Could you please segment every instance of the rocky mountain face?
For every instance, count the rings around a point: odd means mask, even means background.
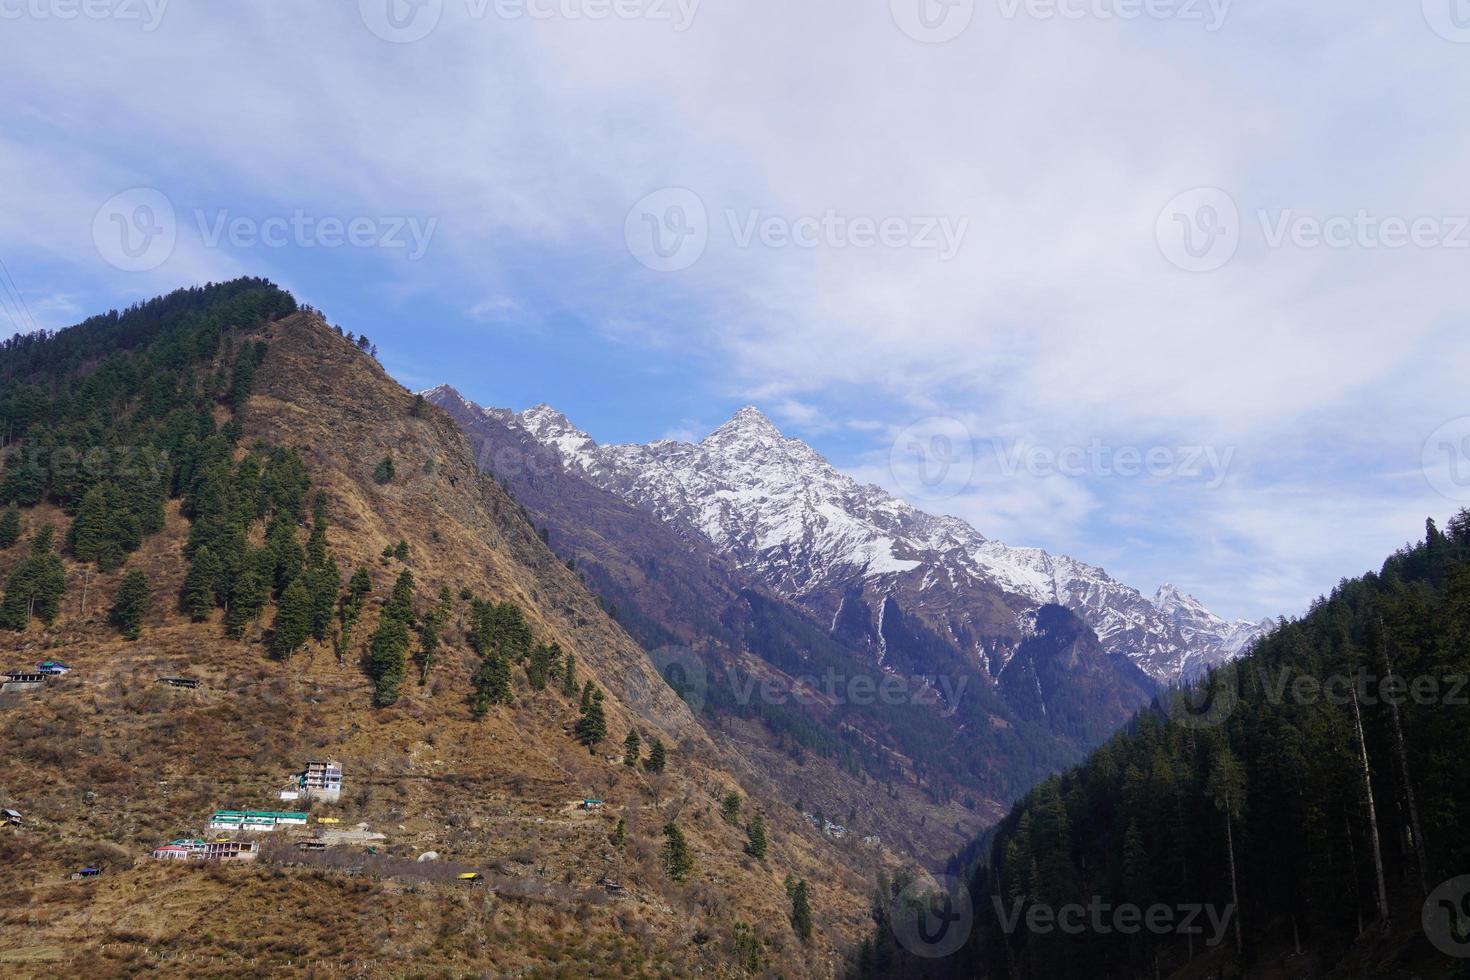
[[[880,837],[883,847],[911,855],[942,854],[994,819],[1006,799],[1079,752],[1039,726],[1031,726],[976,678],[958,694],[967,710],[983,702],[996,721],[967,736],[955,720],[959,707],[943,702],[944,687],[917,682],[899,703],[876,704],[842,696],[854,679],[896,676],[875,666],[865,650],[833,638],[825,624],[726,560],[704,536],[670,523],[579,476],[565,465],[562,455],[523,429],[511,413],[484,410],[447,389],[425,393],[459,423],[473,445],[479,467],[504,482],[553,550],[581,577],[662,669],[685,671],[697,664],[699,686],[690,698],[735,750],[758,764],[784,798],[831,815],[862,811],[860,835]],[[1031,738],[1041,747],[1021,754],[1000,741]],[[787,697],[787,692],[813,689],[811,697]],[[901,625],[895,615],[888,628],[895,636]],[[820,690],[829,680],[842,691]]]
[[[567,467],[598,486],[653,513],[689,539],[707,542],[733,565],[832,624],[832,631],[869,644],[879,664],[889,656],[881,623],[884,610],[897,607],[918,618],[942,641],[981,667],[993,679],[999,678],[1027,633],[1029,618],[1041,605],[1056,604],[1071,610],[1093,629],[1107,655],[1123,656],[1157,684],[1174,683],[1242,652],[1267,624],[1225,621],[1167,586],[1152,601],[1095,566],[1037,549],[1014,547],[986,537],[961,519],[924,513],[871,484],[864,486],[841,473],[802,441],[785,437],[757,408],[745,408],[698,444],[664,441],[643,445],[601,446],[553,408],[543,405],[518,414],[496,409],[487,411],[557,453]],[[459,400],[459,395],[437,390],[432,397]],[[856,616],[847,604],[860,602],[863,613]]]
[[[845,704],[839,716],[804,716],[801,723],[849,736],[857,729],[864,752],[879,745],[941,801],[956,785],[987,799],[1003,798],[1070,756],[1099,742],[1151,696],[1157,684],[1122,654],[1103,647],[1085,622],[1050,596],[1039,599],[996,585],[991,545],[961,521],[921,513],[875,487],[860,486],[837,471],[800,440],[786,439],[761,413],[749,408],[698,445],[600,446],[556,411],[543,406],[521,413],[482,408],[446,386],[423,393],[457,420],[476,447],[480,465],[508,486],[551,542],[617,610],[620,620],[650,648],[674,638],[708,649],[718,662],[752,663],[788,676],[810,674],[821,664],[848,675],[903,678],[936,695],[933,712],[908,704],[880,713]],[[765,717],[766,723],[786,730],[791,720]]]

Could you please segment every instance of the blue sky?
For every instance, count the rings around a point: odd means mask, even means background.
[[[741,0],[339,0],[285,0],[245,11],[167,0],[97,0],[81,15],[65,0],[2,3],[0,254],[20,295],[0,303],[0,328],[55,327],[177,286],[246,273],[269,276],[379,346],[386,367],[411,388],[449,382],[486,405],[555,404],[601,441],[701,435],[750,402],[845,469],[1014,544],[1039,545],[1100,564],[1146,593],[1171,580],[1229,617],[1292,613],[1470,500],[1459,471],[1470,447],[1465,391],[1470,196],[1466,196],[1470,41],[1449,0],[1387,5],[1351,0],[1325,13],[1297,5],[1159,0],[1146,17],[1128,0]]]

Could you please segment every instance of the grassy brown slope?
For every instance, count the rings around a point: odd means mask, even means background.
[[[0,711],[1,793],[30,819],[26,829],[0,831],[0,889],[13,898],[0,908],[0,970],[9,975],[125,975],[158,966],[175,975],[338,974],[734,975],[731,930],[742,920],[761,938],[764,965],[788,975],[831,975],[840,968],[839,953],[866,929],[866,866],[878,859],[824,841],[787,807],[763,800],[772,846],[763,865],[742,855],[743,832],[719,819],[718,798],[742,786],[715,745],[632,642],[544,546],[500,487],[476,474],[470,450],[449,418],[431,407],[415,418],[411,396],[315,316],[301,313],[264,329],[271,346],[243,420],[248,438],[296,447],[329,500],[330,548],[346,573],[360,563],[373,573],[373,598],[345,665],[324,645],[283,664],[266,659],[259,629],[242,644],[224,639],[218,622],[191,624],[174,611],[188,524],[176,514],[129,564],[149,573],[156,599],[140,642],[125,643],[105,621],[119,575],[91,575],[86,613],[79,606],[84,568],[68,562],[67,610],[52,629],[0,634],[0,658],[11,668],[56,655],[77,669],[42,692],[5,696]],[[452,623],[428,686],[406,683],[398,706],[375,711],[358,657],[401,565],[380,560],[383,545],[406,538],[422,606],[444,585],[522,604],[539,640],[560,642],[608,693],[609,739],[594,757],[570,737],[576,706],[554,691],[532,692],[517,670],[516,704],[475,722],[467,701],[475,658]],[[340,759],[348,776],[343,801],[314,811],[385,834],[381,856],[409,859],[434,849],[441,867],[375,863],[356,848],[331,852],[331,864],[367,865],[364,874],[262,861],[253,867],[173,867],[149,861],[146,850],[171,836],[202,833],[216,806],[270,808],[288,773],[323,755]],[[671,744],[671,772],[654,778],[612,759],[631,724]],[[688,835],[697,870],[683,887],[669,882],[658,865],[662,825],[674,818]],[[819,932],[808,946],[792,936],[782,878],[810,878]],[[440,879],[456,867],[483,871],[492,887],[470,892]],[[206,680],[198,693],[162,688],[156,678],[185,670]],[[69,869],[100,860],[108,874],[94,882],[67,882]],[[371,480],[375,463],[391,452],[399,476],[385,487]],[[567,805],[587,794],[608,800],[607,813],[584,816]],[[609,900],[593,883],[605,873],[627,885],[628,897]],[[608,842],[618,816],[627,819],[629,838],[622,850]],[[42,519],[65,520],[39,507],[25,514],[27,538]],[[0,555],[0,573],[21,557],[18,547]]]

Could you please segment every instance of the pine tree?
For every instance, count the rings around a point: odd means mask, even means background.
[[[565,656],[565,663],[562,677],[563,683],[562,692],[565,697],[571,698],[576,696],[578,688],[576,674],[576,659],[574,654],[567,652]]]
[[[662,854],[664,867],[669,876],[675,881],[681,883],[685,881],[694,868],[694,862],[685,837],[676,825],[670,821],[664,828],[665,843]]]
[[[272,561],[272,583],[278,594],[300,574],[305,564],[305,555],[298,540],[295,526],[284,519],[276,518],[267,529],[266,549]]]
[[[65,571],[60,558],[53,551],[55,533],[52,525],[46,524],[39,529],[32,543],[30,556],[18,563],[12,570],[7,580],[4,598],[0,605],[0,625],[23,632],[34,617],[49,627],[59,614],[65,591]]]
[[[111,538],[106,529],[110,518],[107,495],[103,487],[99,485],[88,490],[81,502],[68,534],[68,545],[78,561],[96,562]]]
[[[619,818],[614,831],[611,837],[611,843],[617,847],[621,847],[624,843],[626,839],[626,826],[625,819]]]
[[[652,743],[649,756],[645,763],[645,768],[651,773],[658,774],[664,771],[666,764],[666,750],[661,740],[655,737]]]
[[[265,551],[248,553],[244,558],[244,566],[236,579],[230,592],[230,603],[225,616],[225,627],[227,635],[235,639],[243,639],[247,627],[259,617],[269,599],[269,582],[267,569],[275,565]]]
[[[384,617],[391,617],[411,626],[415,619],[413,606],[415,582],[412,572],[406,569],[398,577],[383,613]]]
[[[217,590],[222,574],[221,563],[207,546],[201,546],[194,554],[184,581],[181,596],[181,610],[195,622],[203,622],[217,606]]]
[[[767,843],[763,813],[758,812],[747,829],[748,842],[745,849],[747,854],[759,861],[763,861],[766,855]]]
[[[603,706],[604,696],[602,691],[594,688],[589,680],[584,693],[581,717],[576,726],[577,739],[591,751],[606,737],[607,725]]]
[[[377,465],[374,470],[373,477],[376,482],[381,485],[385,485],[393,480],[396,474],[395,466],[391,455],[384,457]]]
[[[1237,956],[1243,952],[1243,941],[1237,881],[1233,825],[1243,810],[1245,803],[1245,772],[1228,747],[1221,747],[1213,759],[1206,791],[1217,809],[1224,814],[1226,829],[1228,862],[1232,901],[1235,911],[1234,922]]]
[[[361,614],[367,596],[371,591],[371,578],[366,569],[359,566],[354,573],[345,592],[340,599],[338,614],[341,627],[336,645],[339,665],[344,661],[346,649],[350,646],[352,634]]]
[[[512,699],[512,693],[509,663],[502,657],[493,653],[492,655],[484,657],[475,677],[475,685],[476,693],[473,708],[475,717],[482,719],[491,706],[509,704]]]
[[[303,578],[299,577],[291,582],[283,593],[278,607],[274,624],[274,631],[270,644],[271,655],[280,660],[287,660],[305,644],[311,629],[312,600]]]
[[[406,563],[410,560],[411,550],[406,540],[401,539],[393,549],[393,557],[401,562]]]
[[[628,767],[635,767],[640,759],[641,745],[641,740],[637,730],[630,730],[624,742],[625,753],[623,760],[623,764]]]
[[[809,902],[807,882],[803,880],[796,885],[792,897],[791,923],[794,931],[804,942],[810,939],[812,932],[812,916]]]
[[[375,684],[374,704],[380,707],[392,705],[398,700],[400,687],[406,670],[406,656],[410,643],[407,625],[395,617],[384,614],[371,640],[368,661],[368,671]]]
[[[327,525],[325,517],[325,500],[320,492],[313,498],[313,522],[307,545],[306,556],[308,566],[315,567],[325,564],[327,556]]]
[[[140,635],[143,620],[149,610],[151,595],[148,581],[144,572],[135,569],[129,571],[123,576],[118,589],[111,615],[112,622],[118,627],[126,639],[137,640]]]
[[[20,531],[19,510],[15,505],[9,505],[0,515],[0,550],[6,550],[13,546],[19,538]]]
[[[324,642],[330,634],[332,621],[341,587],[341,577],[340,570],[335,560],[329,558],[325,562],[312,566],[305,575],[305,583],[310,596],[310,633],[317,641]]]
[[[741,805],[741,796],[736,792],[732,791],[723,798],[721,806],[721,816],[728,823],[733,825],[738,823]]]
[[[527,668],[527,675],[530,686],[534,690],[542,690],[546,687],[547,681],[554,665],[560,658],[560,648],[555,645],[538,644],[532,651]]]

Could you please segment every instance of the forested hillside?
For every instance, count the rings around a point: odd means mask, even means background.
[[[1452,976],[1464,961],[1470,877],[1470,844],[1465,833],[1470,801],[1464,762],[1470,755],[1470,513],[1461,512],[1442,533],[1431,520],[1425,540],[1392,556],[1378,573],[1342,583],[1306,615],[1263,638],[1249,656],[1139,718],[1079,768],[1041,784],[983,841],[971,882],[975,927],[965,950],[948,961],[885,955],[877,971],[918,976],[918,971],[1001,977],[1190,976]]]
[[[19,814],[0,823],[0,972],[8,976],[123,975],[161,966],[192,975],[660,975],[676,962],[713,975],[838,973],[866,926],[865,883],[892,855],[828,836],[775,796],[758,768],[723,751],[573,573],[549,551],[503,488],[477,473],[470,448],[450,419],[391,380],[371,355],[371,347],[263,280],[242,280],[173,294],[57,333],[16,338],[0,349],[0,431],[7,441],[0,485],[0,668],[31,678],[0,691],[0,805]],[[299,812],[302,828],[266,834],[254,863],[155,860],[149,855],[166,841],[215,839],[214,811]],[[326,758],[345,771],[340,800],[293,797],[303,766]]]

